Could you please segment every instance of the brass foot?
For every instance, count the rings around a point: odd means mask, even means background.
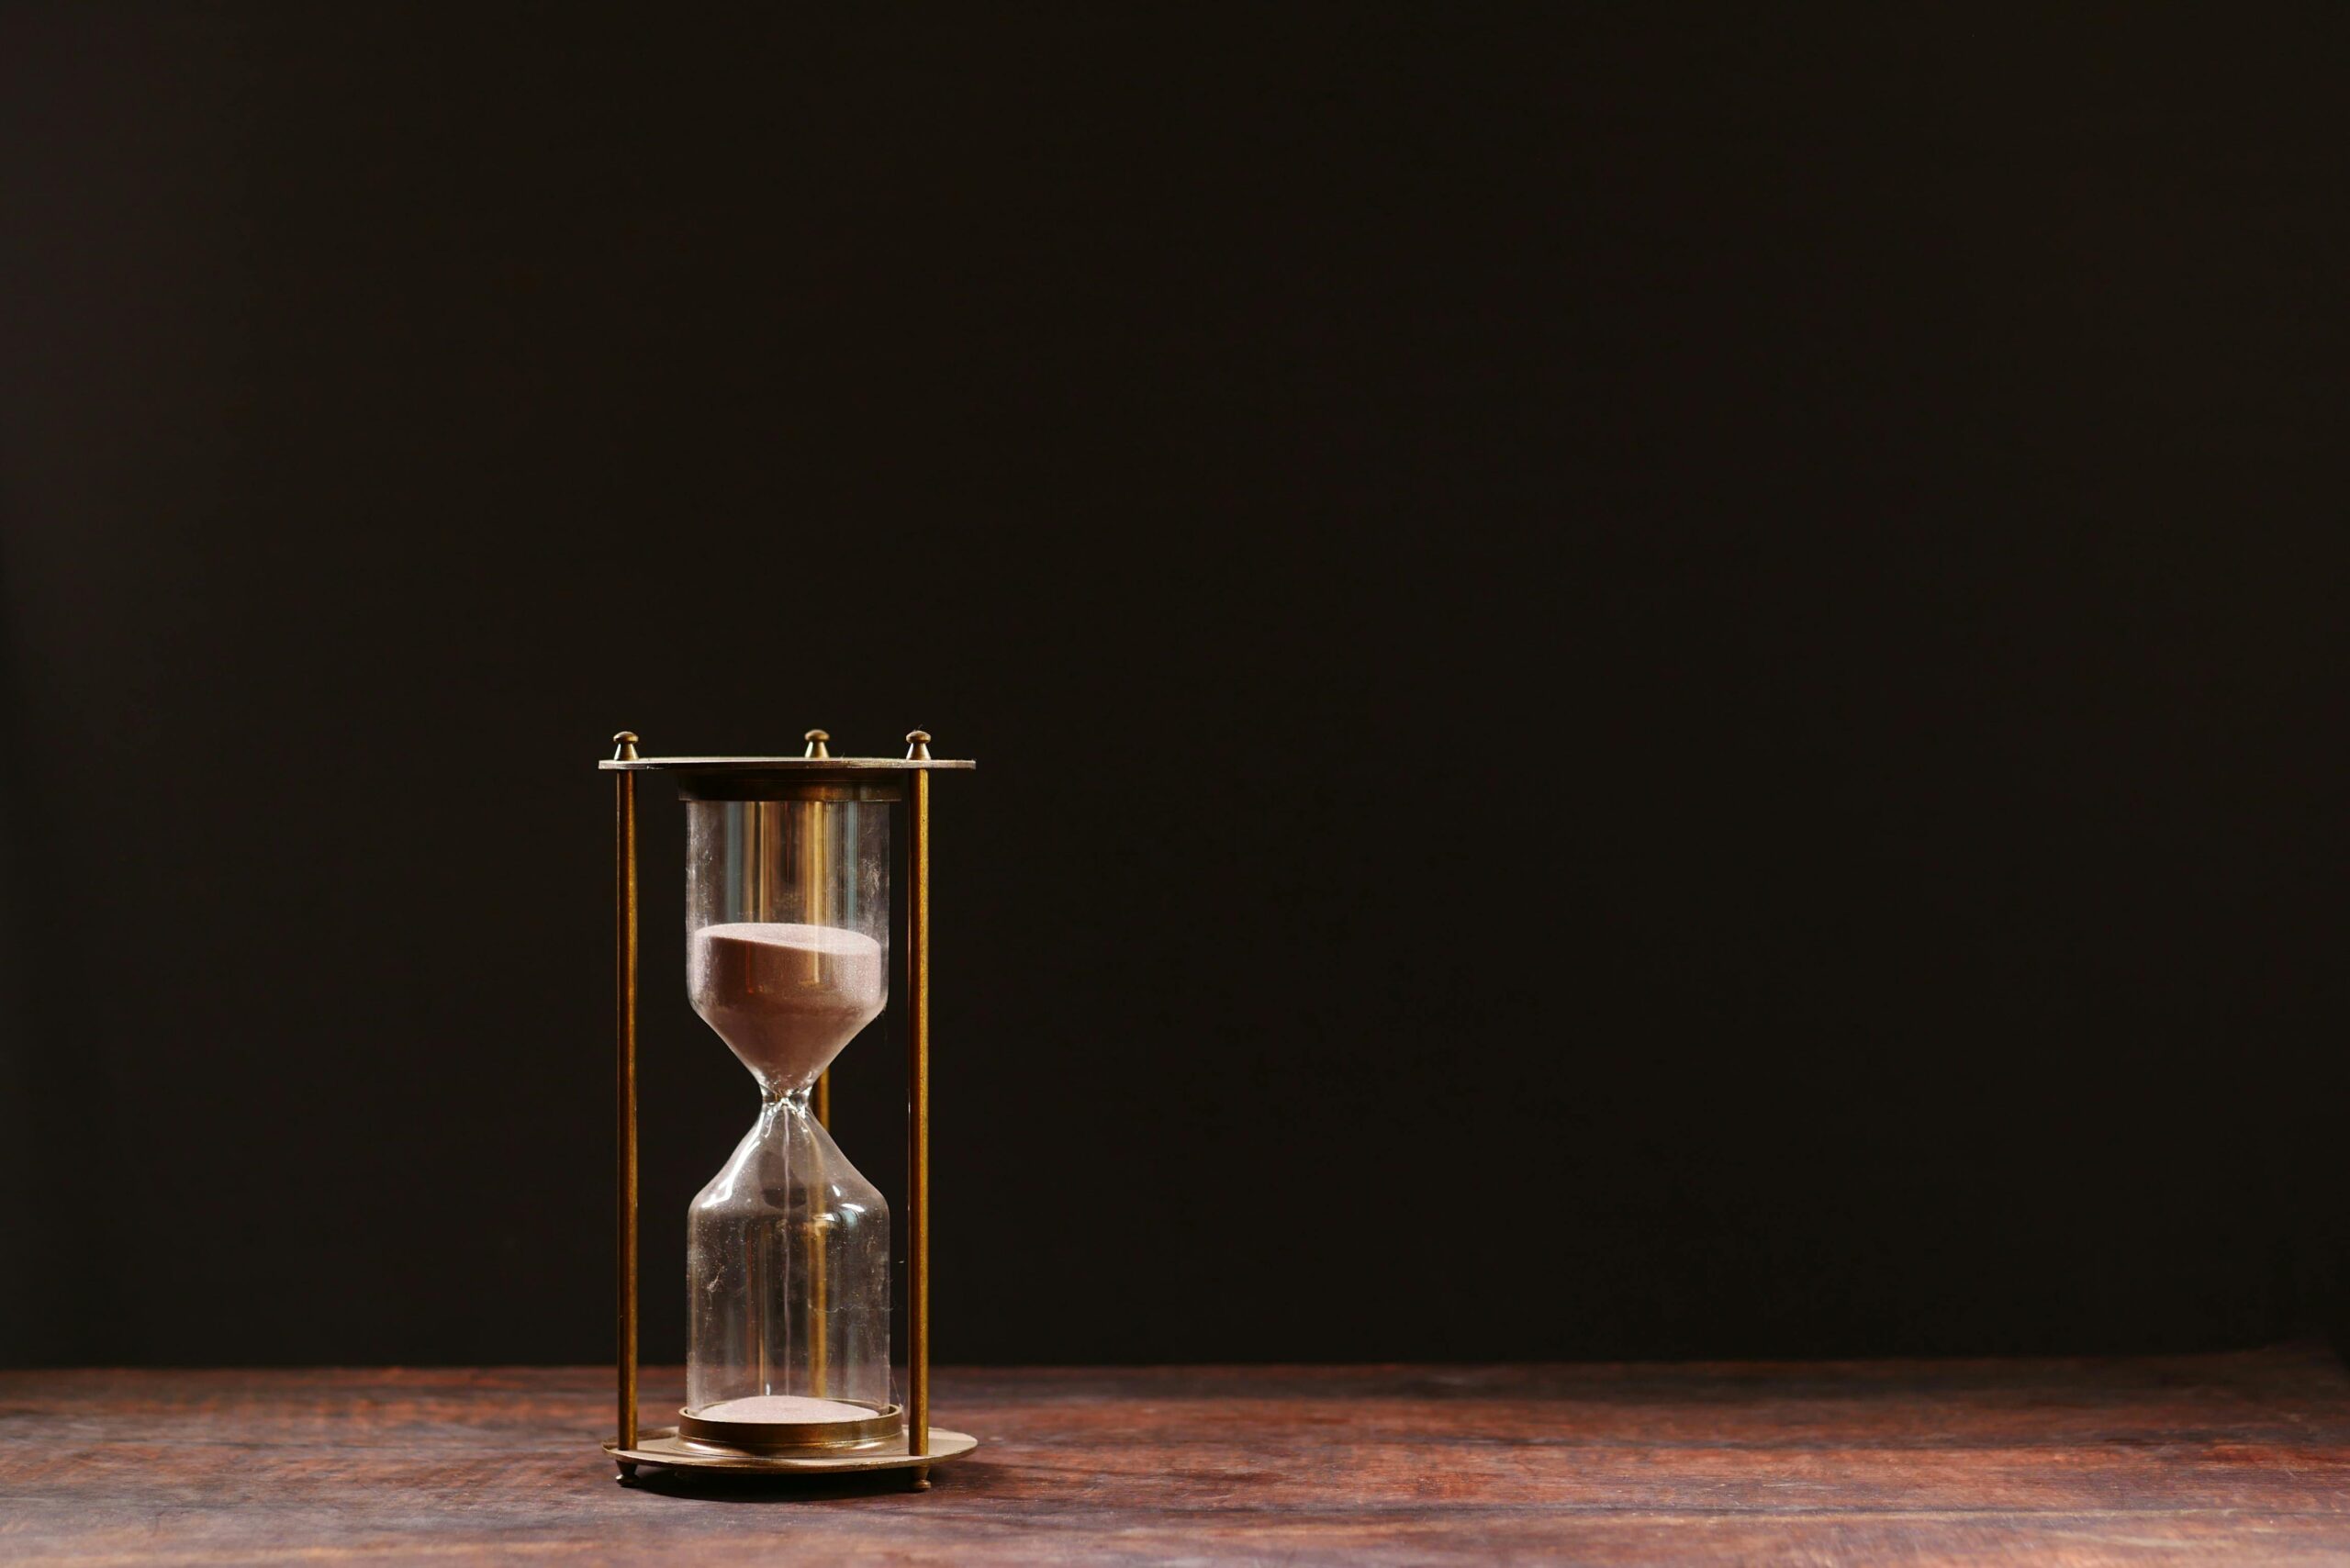
[[[616,1461],[616,1483],[623,1485],[633,1484],[637,1474],[638,1467],[637,1462],[632,1461]]]
[[[923,1466],[912,1470],[910,1490],[917,1492],[925,1492],[931,1489],[930,1467]]]

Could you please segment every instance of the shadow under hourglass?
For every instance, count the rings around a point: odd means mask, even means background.
[[[631,1491],[653,1495],[704,1502],[753,1503],[800,1503],[917,1496],[904,1473],[877,1472],[830,1477],[789,1474],[692,1472],[656,1469],[641,1472],[624,1484]]]

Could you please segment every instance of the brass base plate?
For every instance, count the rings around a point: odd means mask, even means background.
[[[969,1435],[934,1427],[929,1428],[929,1453],[917,1456],[909,1453],[902,1435],[880,1446],[836,1452],[763,1453],[722,1449],[681,1439],[673,1428],[642,1432],[635,1447],[624,1448],[608,1440],[602,1449],[615,1460],[687,1468],[714,1469],[743,1473],[833,1474],[919,1468],[943,1462],[970,1452],[977,1447],[977,1439]]]

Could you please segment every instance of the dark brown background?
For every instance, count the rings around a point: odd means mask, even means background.
[[[0,31],[0,1361],[170,1362],[583,1361],[606,1353],[608,793],[588,766],[623,723],[663,750],[764,749],[817,724],[869,751],[919,722],[984,766],[939,801],[938,1354],[948,1361],[1426,1359],[2155,1348],[2256,1341],[2334,1317],[2342,1059],[2341,44],[2337,10],[1902,9],[1801,26],[1633,13],[1078,8],[878,19],[805,8],[89,6],[15,6]],[[648,810],[647,1357],[676,1357],[681,1208],[752,1115],[749,1083],[686,1012],[676,979],[675,811]],[[845,1142],[894,1184],[889,1051],[845,1058]]]

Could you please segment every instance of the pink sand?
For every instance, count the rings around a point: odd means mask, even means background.
[[[870,1419],[876,1412],[864,1406],[810,1396],[761,1394],[718,1402],[693,1413],[698,1417],[713,1421],[800,1423]]]
[[[703,926],[692,935],[688,980],[692,1005],[770,1092],[786,1092],[807,1087],[853,1036],[883,1010],[886,991],[879,943],[858,932],[833,926],[767,923],[727,923]]]

